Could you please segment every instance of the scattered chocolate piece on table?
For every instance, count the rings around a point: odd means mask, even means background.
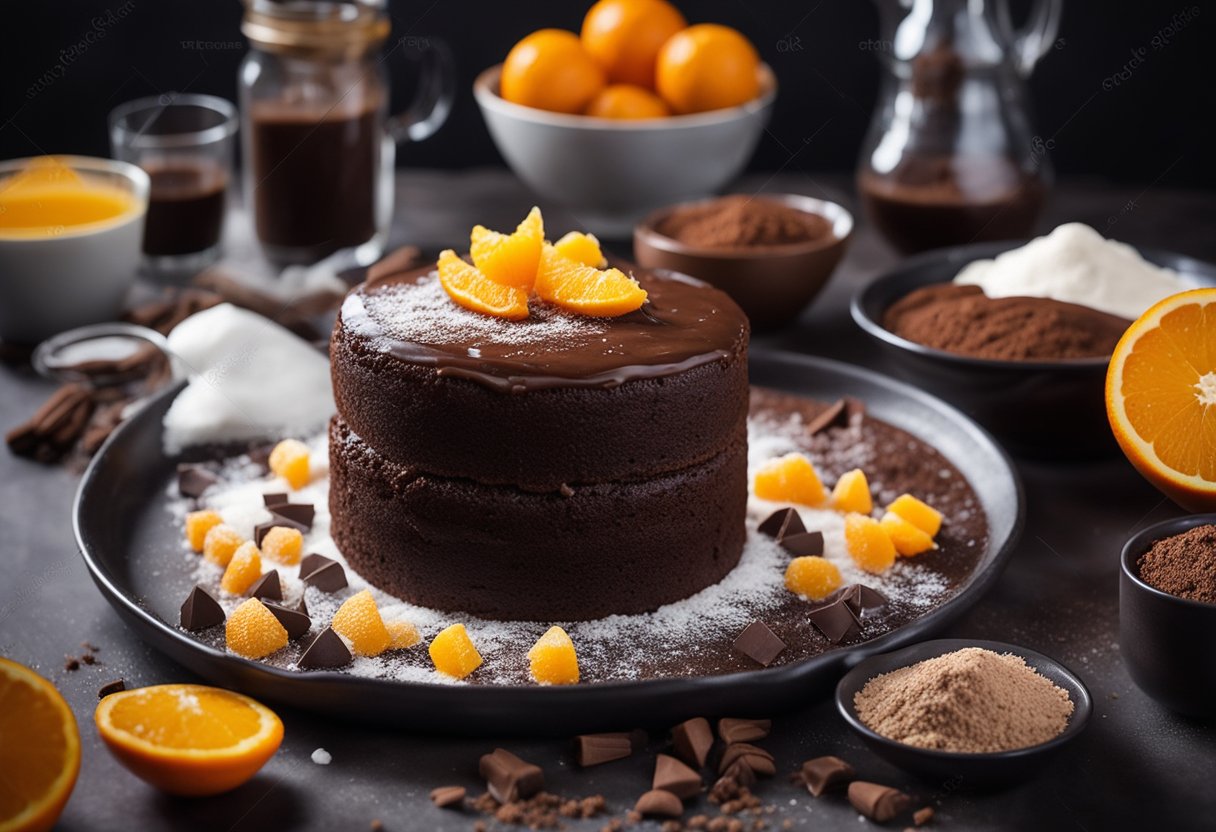
[[[342,667],[350,664],[353,659],[353,654],[339,635],[332,628],[326,627],[309,645],[304,651],[298,661],[298,667],[305,669],[330,669]]]
[[[192,464],[178,464],[177,469],[179,494],[185,497],[198,498],[204,493],[206,489],[219,481],[219,477],[212,472],[201,466]]]
[[[659,754],[656,758],[656,762],[652,785],[653,789],[667,791],[682,799],[693,797],[699,793],[703,784],[700,774],[675,757],[665,754]]]
[[[383,822],[378,819],[373,819],[370,823],[370,829],[374,832],[382,832],[385,828]]]
[[[838,757],[827,755],[808,760],[802,764],[800,773],[809,793],[817,798],[826,792],[842,788],[849,782],[856,778],[856,772],[850,764]]]
[[[806,425],[806,431],[809,436],[814,436],[831,428],[843,428],[848,426],[849,416],[845,399],[839,399],[820,413]]]
[[[263,494],[263,501],[266,508],[276,505],[287,503],[289,502],[289,494],[281,492],[269,492]]]
[[[288,637],[293,640],[302,637],[311,629],[311,619],[307,615],[296,610],[290,609],[274,603],[266,602],[265,606],[275,617],[288,633]]]
[[[722,772],[719,781],[724,780],[729,780],[737,786],[750,786],[755,784],[757,780],[757,774],[746,762],[741,759],[736,759]],[[715,788],[718,788],[718,783],[715,783]]]
[[[508,803],[533,796],[544,788],[544,774],[540,767],[525,761],[508,751],[500,748],[482,756],[479,763],[479,773],[487,781],[487,788],[492,797],[501,803]]]
[[[736,742],[727,746],[722,755],[719,765],[719,773],[724,773],[737,762],[744,763],[756,776],[773,776],[776,772],[774,759],[771,753],[759,747],[744,742]]]
[[[269,470],[269,458],[275,446],[274,443],[252,446],[247,452],[247,455],[250,459],[251,463],[259,466],[265,469]]]
[[[633,743],[628,733],[602,733],[581,735],[575,738],[575,755],[577,764],[581,767],[590,767],[629,757],[634,753]]]
[[[891,787],[869,782],[855,780],[848,785],[848,799],[855,809],[866,817],[880,823],[884,823],[907,811],[910,807],[912,800],[907,794]]]
[[[934,817],[935,813],[934,809],[928,805],[915,811],[913,815],[913,823],[918,827],[925,825]]]
[[[704,766],[714,742],[714,736],[708,721],[702,717],[696,717],[679,724],[672,729],[672,741],[675,753],[685,763],[699,769]]]
[[[771,732],[771,720],[761,719],[722,718],[718,722],[718,735],[727,743],[752,742],[766,738]]]
[[[64,670],[69,671],[77,671],[80,667],[80,661],[75,657],[69,656],[65,656]]]
[[[124,679],[118,679],[109,682],[101,686],[98,691],[98,700],[102,699],[109,695],[116,693],[121,692],[126,690]]]
[[[822,555],[824,548],[824,537],[822,531],[802,532],[784,536],[779,541],[780,545],[788,552],[795,556],[813,556]]]
[[[760,523],[757,530],[761,533],[780,541],[785,536],[807,531],[796,509],[789,506],[776,511]]]
[[[325,592],[334,592],[348,585],[344,569],[338,562],[318,554],[310,554],[303,558],[299,567],[299,576],[303,582]]]
[[[683,814],[684,808],[683,803],[679,797],[669,791],[660,789],[654,789],[641,795],[635,805],[635,811],[646,817],[661,817],[674,818],[679,817]]]
[[[80,661],[87,665],[93,665],[97,663],[95,656],[90,653],[86,653],[80,656]]]
[[[282,587],[280,577],[276,568],[262,575],[249,591],[249,596],[265,600],[282,601]]]
[[[312,504],[302,503],[290,503],[285,500],[280,502],[266,505],[267,509],[271,512],[275,519],[281,519],[288,522],[280,523],[280,525],[289,525],[298,529],[302,532],[310,531],[315,517],[315,508]]]
[[[858,617],[865,610],[874,609],[884,606],[887,602],[886,597],[876,590],[864,584],[851,584],[842,590],[841,595],[842,599]]]
[[[440,808],[461,808],[467,793],[465,788],[460,786],[447,786],[434,789],[430,792],[430,799],[434,805]]]
[[[758,621],[754,621],[745,628],[733,642],[734,649],[756,662],[765,667],[769,666],[787,646],[765,623]]]
[[[224,623],[226,619],[224,611],[217,601],[204,589],[200,586],[195,586],[181,607],[180,614],[180,626],[189,631],[198,631]]]
[[[843,596],[838,596],[836,599],[809,611],[807,615],[813,625],[833,644],[839,643],[859,628],[859,622],[855,613],[845,601]]]

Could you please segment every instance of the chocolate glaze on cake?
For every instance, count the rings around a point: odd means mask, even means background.
[[[355,288],[343,304],[330,345],[337,415],[330,429],[332,535],[348,561],[374,584],[414,603],[502,618],[570,621],[652,609],[715,583],[738,562],[745,538],[748,321],[726,294],[687,277],[631,270],[650,296],[642,310],[609,320],[576,315],[536,302],[526,321],[506,321],[462,309],[450,300],[430,268],[395,275]]]

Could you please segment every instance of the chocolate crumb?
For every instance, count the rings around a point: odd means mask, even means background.
[[[575,491],[567,484],[563,482],[560,486],[559,491],[561,495],[566,498],[574,497]]]
[[[433,789],[430,793],[430,799],[434,805],[440,808],[459,808],[462,806],[467,793],[465,788],[460,786],[447,786]]]
[[[926,806],[914,812],[913,817],[914,824],[918,827],[925,825],[934,817],[935,811],[931,806]]]
[[[911,798],[902,792],[889,786],[863,781],[853,781],[848,788],[848,799],[855,809],[864,816],[880,823],[884,823],[905,812],[910,808]]]
[[[104,699],[106,696],[126,690],[124,679],[116,679],[101,686],[98,691],[98,699]]]
[[[370,829],[374,832],[382,832],[385,828],[383,822],[378,819],[373,819],[370,823]]]
[[[65,658],[64,670],[69,671],[77,671],[80,667],[80,663],[75,657],[67,656]]]
[[[90,653],[85,653],[80,657],[80,661],[87,665],[93,665],[97,663],[96,657]]]

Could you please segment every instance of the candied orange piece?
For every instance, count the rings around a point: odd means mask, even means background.
[[[861,469],[854,469],[842,475],[833,490],[831,502],[834,509],[844,512],[853,512],[869,515],[873,509],[873,503],[866,476]]]
[[[579,679],[579,670],[577,656],[573,643],[568,634],[561,627],[553,626],[541,636],[527,654],[530,664],[532,676],[537,683],[560,685],[577,683]]]
[[[411,647],[421,642],[421,637],[417,629],[411,622],[401,619],[385,622],[385,626],[389,635],[391,649],[403,649]]]
[[[268,465],[271,471],[284,479],[293,490],[297,490],[303,487],[308,483],[310,475],[308,446],[296,439],[287,439],[276,444],[269,457]]]
[[[477,225],[472,229],[470,251],[475,268],[492,281],[507,286],[530,291],[535,281],[544,239],[543,219],[539,208],[533,207],[525,219],[519,223],[514,233],[505,234]]]
[[[822,600],[840,587],[843,581],[840,571],[834,563],[820,556],[801,556],[793,559],[787,567],[785,574],[785,585],[792,592],[815,601]]]
[[[221,580],[221,588],[225,591],[234,595],[241,595],[249,590],[261,575],[261,555],[256,545],[251,541],[247,541],[240,546],[232,556]]]
[[[869,573],[876,574],[884,572],[893,564],[896,557],[896,549],[891,539],[878,521],[866,515],[851,513],[845,517],[845,536],[846,548],[858,567]]]
[[[226,640],[229,650],[239,655],[252,659],[262,658],[286,646],[289,640],[287,631],[275,616],[259,599],[252,598],[243,602],[228,616],[226,624]]]
[[[766,462],[755,474],[753,485],[756,497],[776,502],[790,502],[811,506],[821,505],[826,499],[825,489],[811,461],[802,453],[792,453]]]
[[[457,256],[453,250],[442,251],[438,259],[438,270],[440,283],[454,302],[471,311],[492,316],[515,320],[525,319],[528,315],[528,295],[525,290],[495,282]]]
[[[437,634],[430,644],[428,650],[430,656],[438,671],[458,679],[464,679],[482,664],[482,659],[463,624],[453,624]]]
[[[880,524],[891,540],[898,554],[902,556],[914,556],[937,547],[932,538],[926,533],[907,520],[891,511],[887,511],[881,519]]]
[[[903,494],[888,506],[888,511],[901,517],[931,537],[936,537],[941,527],[943,516],[940,512],[918,499],[909,494]]]
[[[294,527],[274,526],[263,537],[261,549],[263,554],[277,562],[288,565],[298,564],[301,558],[303,542],[303,533]]]
[[[558,240],[553,246],[557,253],[566,258],[590,267],[603,268],[606,264],[599,241],[594,235],[575,231],[571,231]]]
[[[352,643],[353,651],[360,656],[376,656],[388,649],[391,643],[391,637],[374,600],[369,590],[364,590],[348,598],[335,613],[331,623],[332,629]]]
[[[204,510],[187,513],[185,521],[185,536],[194,552],[203,552],[206,535],[209,531],[223,522],[221,517],[217,512],[210,510]]]
[[[211,528],[204,535],[203,554],[206,559],[222,567],[226,567],[239,547],[245,542],[244,538],[231,527],[222,523]]]
[[[594,317],[617,317],[639,309],[647,298],[647,294],[633,278],[614,268],[601,270],[563,256],[553,245],[545,244],[534,290],[544,300],[571,311]]]

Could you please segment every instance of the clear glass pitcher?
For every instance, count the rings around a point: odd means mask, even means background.
[[[355,247],[359,262],[370,262],[382,253],[392,213],[394,156],[397,142],[422,141],[440,128],[450,111],[456,88],[452,57],[446,45],[435,38],[406,35],[382,51],[391,27],[382,2],[316,2],[312,0],[247,0],[242,30],[253,46],[241,66],[240,85],[246,205],[251,213],[258,241],[269,259],[281,263],[310,263],[337,250]],[[389,51],[403,53],[420,62],[420,79],[413,103],[404,113],[390,116],[386,58]]]
[[[983,241],[1028,237],[1042,207],[1050,178],[1043,142],[1031,133],[1024,81],[1055,41],[1063,0],[1036,0],[1027,23],[1020,31],[1013,26],[1005,0],[878,0],[882,31],[877,50],[885,71],[878,104],[860,158],[857,185],[868,218],[893,245],[905,252]]]

